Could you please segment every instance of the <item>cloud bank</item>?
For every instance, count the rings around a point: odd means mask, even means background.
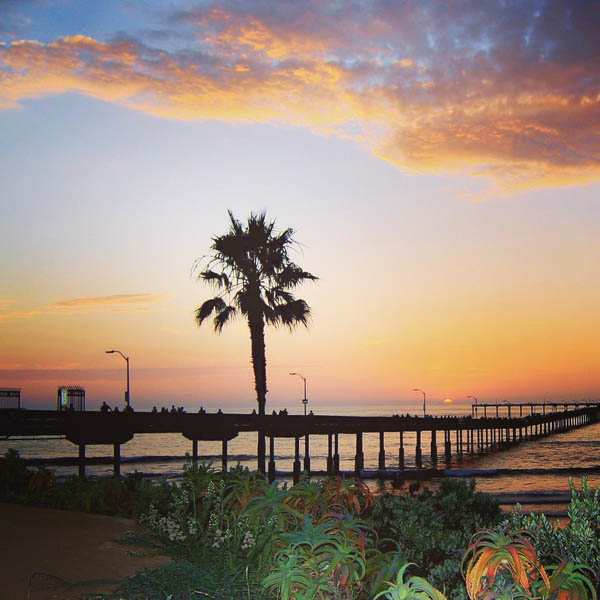
[[[193,9],[173,11],[164,19],[165,39],[172,39],[175,31],[184,43],[160,46],[156,30],[152,36],[119,34],[101,41],[83,34],[58,37],[52,41],[16,40],[0,45],[0,109],[16,108],[25,99],[74,91],[160,117],[187,120],[209,120],[287,124],[356,140],[403,170],[420,173],[464,173],[489,178],[500,192],[588,183],[600,180],[600,3],[594,2],[455,0],[444,2],[268,2],[210,2]]]
[[[97,310],[108,309],[123,311],[124,310],[138,310],[157,303],[163,300],[165,296],[158,294],[140,293],[142,294],[124,294],[96,297],[84,297],[64,300],[27,310],[15,309],[11,308],[12,302],[6,300],[0,301],[0,321],[31,318],[44,315],[61,314],[75,314]]]

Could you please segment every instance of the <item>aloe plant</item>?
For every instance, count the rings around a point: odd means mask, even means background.
[[[330,520],[315,524],[309,515],[304,520],[302,529],[294,532],[282,534],[281,539],[285,546],[275,554],[275,565],[272,571],[263,581],[263,587],[270,590],[277,590],[281,599],[293,598],[297,600],[313,598],[352,598],[361,588],[366,572],[366,561],[364,553],[358,545],[337,529],[334,521]]]
[[[263,494],[253,497],[248,503],[244,511],[245,516],[251,519],[258,520],[263,520],[272,519],[282,531],[289,529],[291,525],[300,521],[302,517],[301,513],[284,502],[289,492],[285,489],[280,489],[275,481],[274,483],[266,487]]]
[[[237,467],[229,471],[226,481],[225,494],[225,504],[228,508],[237,512],[244,510],[252,499],[264,494],[268,485],[263,476],[259,473],[251,471],[247,468]]]
[[[323,490],[329,509],[334,510],[347,511],[356,515],[362,515],[368,513],[374,502],[374,497],[369,487],[362,481],[358,479],[346,479],[339,477],[328,479]]]
[[[434,587],[426,580],[417,576],[412,576],[406,582],[404,579],[405,572],[414,563],[405,563],[398,571],[395,581],[388,582],[388,587],[374,596],[373,600],[377,600],[377,598],[385,598],[388,600],[446,600],[445,595]]]
[[[269,575],[263,579],[262,584],[263,588],[276,593],[281,600],[306,600],[318,598],[326,598],[335,591],[332,583],[325,574],[320,574],[315,577],[315,573],[306,569],[306,562],[305,558],[292,549],[288,548],[277,554],[274,567]]]
[[[306,480],[298,483],[289,489],[285,502],[289,506],[303,514],[310,514],[316,517],[320,516],[324,512],[327,507],[327,499],[323,491],[323,486],[319,483]]]
[[[568,562],[564,562],[557,565],[551,565],[546,568],[550,575],[548,582],[543,581],[538,581],[534,587],[534,591],[544,600],[552,598],[559,600],[596,600],[597,596],[593,581],[594,574],[592,570],[585,565]]]
[[[483,592],[491,589],[499,572],[508,572],[519,587],[529,594],[533,582],[540,578],[549,587],[550,583],[548,576],[538,559],[536,551],[529,536],[526,532],[519,532],[513,535],[499,533],[488,530],[484,530],[474,535],[463,560],[463,569],[467,592],[471,600],[475,600]]]

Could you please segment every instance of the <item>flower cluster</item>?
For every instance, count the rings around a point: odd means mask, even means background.
[[[192,497],[188,490],[181,486],[175,485],[172,490],[168,515],[161,515],[155,505],[150,506],[148,512],[140,517],[140,522],[152,530],[160,536],[167,539],[171,542],[184,542],[188,539],[197,535],[199,530],[198,523],[195,518],[189,515],[190,506],[193,506]]]
[[[247,531],[244,536],[242,541],[241,548],[243,550],[248,550],[252,549],[255,545],[256,543],[255,539],[253,535],[250,531]]]
[[[214,532],[213,543],[210,545],[214,548],[219,548],[224,545],[227,540],[231,537],[229,530],[223,531],[220,529],[216,529]]]

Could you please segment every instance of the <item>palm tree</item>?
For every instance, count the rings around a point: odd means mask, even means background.
[[[224,326],[240,314],[247,320],[250,330],[252,361],[259,416],[265,414],[267,387],[265,345],[265,325],[286,326],[291,330],[299,324],[307,326],[311,308],[304,300],[297,298],[290,292],[306,280],[315,281],[317,277],[301,268],[290,259],[289,251],[294,242],[294,229],[288,228],[280,232],[275,232],[275,221],[268,221],[265,213],[251,213],[245,225],[236,219],[232,212],[228,211],[230,222],[229,232],[212,239],[211,252],[206,263],[202,258],[194,264],[197,271],[202,263],[205,267],[198,273],[198,278],[214,286],[219,291],[218,295],[204,302],[196,311],[195,316],[198,327],[214,313],[213,322],[214,330],[219,334]],[[258,456],[259,470],[264,472],[265,450],[264,434],[259,432],[258,445]]]

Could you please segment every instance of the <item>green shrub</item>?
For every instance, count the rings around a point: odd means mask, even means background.
[[[201,564],[194,563],[184,560],[177,560],[156,569],[143,571],[125,582],[118,591],[114,598],[133,600],[196,600],[200,598],[210,598],[216,600],[259,600],[267,595],[249,578],[244,570],[233,572],[224,568],[217,562],[208,562]]]
[[[534,540],[536,548],[542,562],[568,562],[588,565],[593,571],[596,588],[600,590],[600,488],[592,489],[584,477],[581,491],[577,490],[570,480],[571,499],[568,510],[569,523],[562,528],[557,522],[553,522],[543,514],[525,514],[518,510],[510,515],[508,519],[501,524],[500,529],[504,531],[522,529],[528,531]]]
[[[5,453],[4,457],[0,457],[0,500],[7,502],[15,501],[18,497],[26,491],[32,474],[31,470],[27,468],[24,460],[20,458],[18,451],[10,449]]]
[[[435,586],[443,590],[449,598],[462,599],[466,598],[461,573],[461,559],[471,537],[477,530],[493,526],[499,522],[501,513],[497,502],[490,496],[475,491],[475,486],[473,481],[444,479],[436,491],[429,490],[409,495],[384,495],[377,498],[372,511],[373,522],[380,539],[393,541],[405,562],[415,563],[420,574],[425,577]]]

